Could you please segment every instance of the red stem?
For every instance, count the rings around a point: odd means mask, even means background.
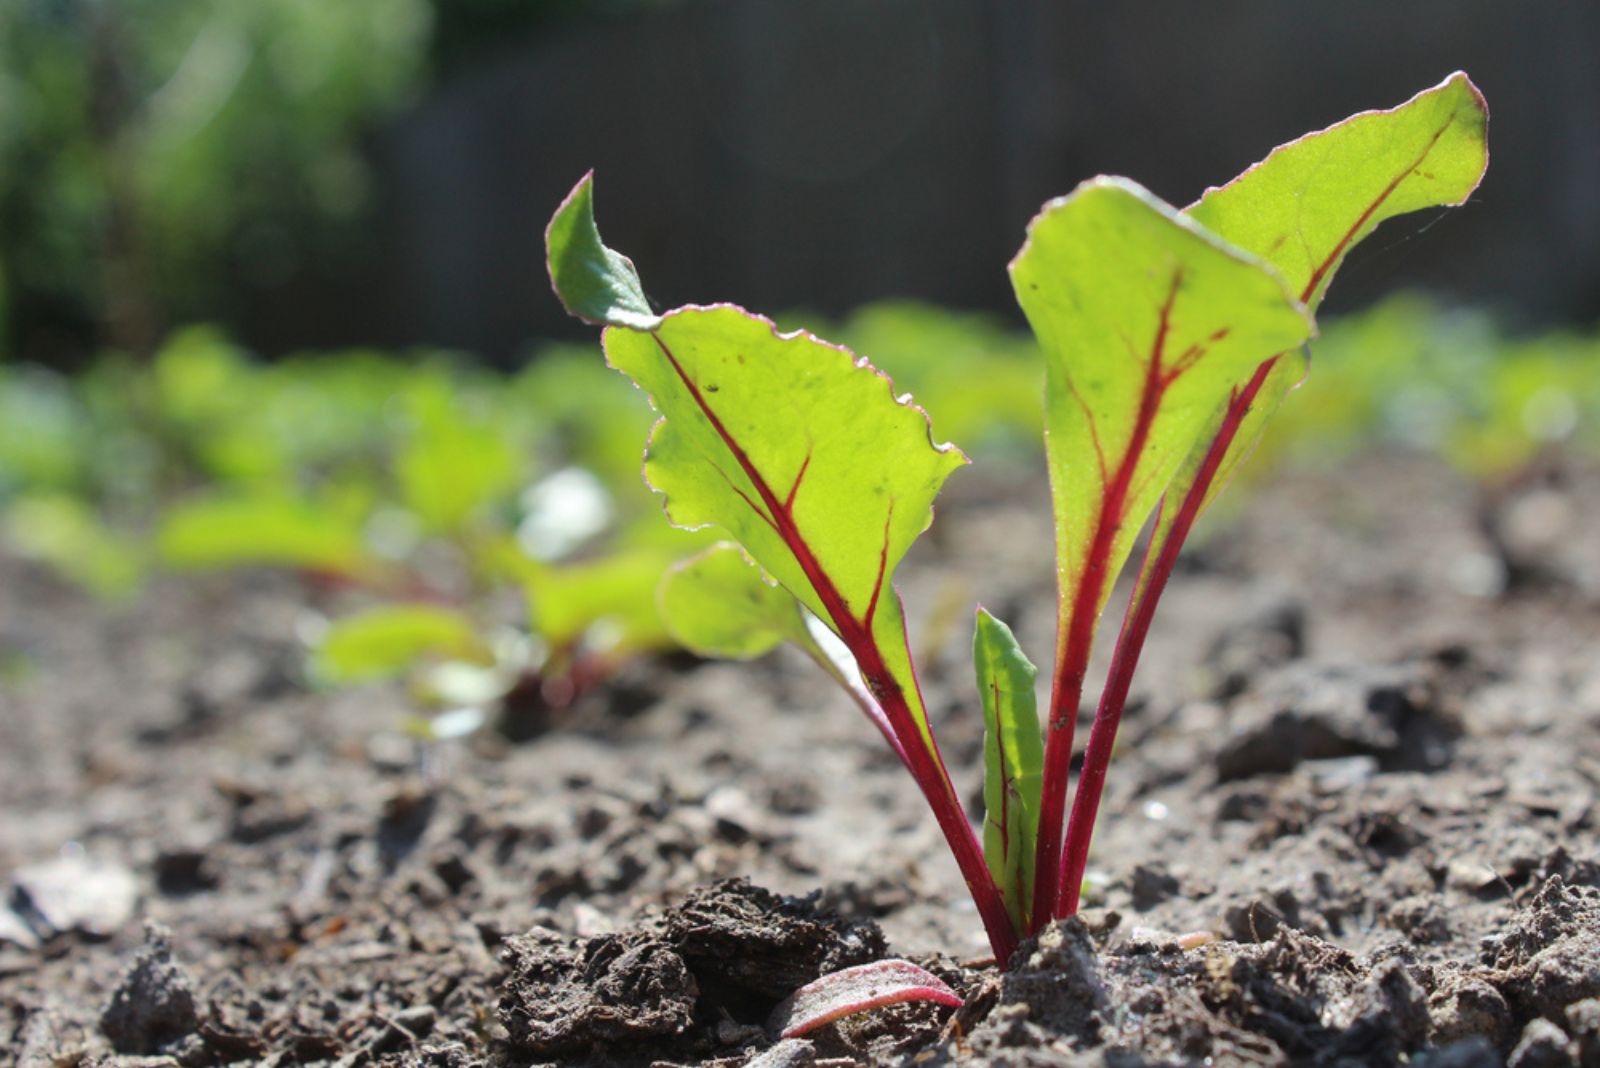
[[[897,734],[902,737],[904,754],[913,775],[925,797],[956,860],[974,902],[980,914],[996,960],[1004,967],[1017,947],[1017,935],[1003,899],[987,865],[974,830],[955,791],[934,740],[925,745],[902,690],[884,666],[875,642],[855,652],[869,687],[877,694]]]
[[[1204,504],[1209,489],[1247,413],[1279,357],[1262,363],[1243,390],[1236,392],[1167,536],[1150,544],[1146,555],[1147,579],[1136,588],[1120,633],[1108,677],[1092,726],[1068,824],[1059,877],[1054,916],[1063,918],[1076,912],[1094,826],[1117,733],[1131,683],[1158,602],[1185,541]]]
[[[1041,805],[1037,838],[1031,931],[1041,929],[1052,917],[1051,906],[1057,900],[1064,814],[1075,726],[1099,611],[1111,576],[1110,557],[1121,526],[1132,481],[1164,392],[1172,381],[1162,366],[1172,307],[1181,281],[1181,272],[1174,275],[1160,316],[1133,431],[1116,471],[1105,490],[1090,547],[1069,612],[1058,620],[1058,642],[1041,787]]]
[[[1242,392],[1237,393],[1168,534],[1146,582],[1136,589],[1115,650],[1111,671],[1096,714],[1067,830],[1067,842],[1056,871],[1056,844],[1070,763],[1071,723],[1058,732],[1057,719],[1070,695],[1073,717],[1081,694],[1083,667],[1093,635],[1093,618],[1087,623],[1088,637],[1074,641],[1067,673],[1059,667],[1052,699],[1052,729],[1047,747],[1036,887],[1051,885],[1057,918],[1076,912],[1094,822],[1127,693],[1159,598],[1213,481],[1243,419],[1279,357],[1261,364]],[[1416,159],[1398,172],[1351,224],[1309,276],[1298,298],[1309,306],[1317,290],[1370,219],[1407,176],[1421,166],[1450,125],[1449,120],[1434,133]],[[1076,680],[1076,689],[1060,693],[1063,672]],[[1042,927],[1039,896],[1035,896],[1034,927]],[[1072,618],[1077,630],[1080,613],[1075,603]],[[1121,464],[1125,470],[1134,454],[1132,448]],[[1045,816],[1054,813],[1048,837]],[[1153,364],[1160,363],[1159,339]],[[1051,871],[1047,876],[1042,868],[1048,858]],[[1063,648],[1058,648],[1058,665],[1062,665]],[[1052,778],[1052,755],[1058,773]],[[1146,555],[1157,551],[1153,542]]]

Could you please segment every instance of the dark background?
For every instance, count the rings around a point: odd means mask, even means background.
[[[912,297],[1015,315],[1004,268],[1038,205],[1097,172],[1126,173],[1179,205],[1226,180],[1280,142],[1367,108],[1391,106],[1465,68],[1490,101],[1492,162],[1484,186],[1466,210],[1390,222],[1344,269],[1329,310],[1356,308],[1383,292],[1413,285],[1495,308],[1515,328],[1600,318],[1600,4],[1568,2],[1163,3],[1129,5],[972,0],[711,0],[660,5],[549,5],[534,19],[507,5],[438,9],[426,79],[408,102],[365,125],[357,137],[372,180],[357,220],[324,243],[304,239],[316,216],[297,218],[289,254],[269,273],[236,251],[215,266],[222,284],[204,301],[151,298],[161,325],[199,317],[219,320],[261,352],[348,345],[447,345],[511,362],[537,337],[588,335],[563,317],[544,280],[541,233],[549,214],[580,174],[594,167],[601,231],[638,264],[652,298],[663,304],[729,299],[769,312],[799,307],[832,313],[882,297]],[[55,353],[106,342],[93,309],[47,309],[13,285],[10,349],[26,356],[31,332],[49,326]]]

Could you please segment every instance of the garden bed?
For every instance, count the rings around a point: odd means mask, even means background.
[[[1593,542],[1600,477],[1571,469],[1499,497],[1487,523],[1479,492],[1430,460],[1393,454],[1363,458],[1336,472],[1280,475],[1181,568],[1164,600],[1124,726],[1091,862],[1091,907],[1029,946],[1008,976],[984,964],[983,929],[916,787],[859,712],[798,655],[748,665],[646,661],[514,745],[493,736],[421,750],[398,729],[409,708],[397,690],[308,691],[296,634],[325,593],[270,574],[160,582],[135,605],[106,609],[15,560],[0,560],[0,875],[10,884],[0,918],[0,1047],[29,1067],[154,1055],[181,1063],[506,1064],[890,1064],[1389,1063],[1425,1052],[1437,1064],[1600,1064],[1600,659],[1600,551]],[[956,475],[935,527],[900,572],[914,624],[931,712],[955,781],[978,808],[981,726],[965,651],[975,596],[1012,623],[1030,650],[1050,648],[1054,608],[1046,489]],[[889,954],[917,959],[968,995],[964,1010],[900,1005],[775,1048],[761,1026],[777,1001],[819,972]]]

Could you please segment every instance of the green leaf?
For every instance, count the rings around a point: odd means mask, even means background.
[[[449,379],[430,376],[418,379],[407,396],[413,428],[395,458],[395,472],[402,500],[431,533],[458,533],[499,499],[507,497],[523,478],[520,448],[509,430],[464,409]]]
[[[1487,109],[1481,94],[1466,75],[1459,72],[1393,109],[1361,113],[1284,145],[1222,187],[1211,189],[1185,213],[1232,243],[1270,262],[1312,312],[1320,305],[1333,276],[1351,248],[1389,218],[1421,209],[1463,204],[1477,187],[1487,166]],[[1202,510],[1221,492],[1258,442],[1267,423],[1309,368],[1302,351],[1285,352],[1260,382],[1204,492]],[[1222,403],[1169,491],[1175,503],[1188,493],[1202,472],[1212,440],[1225,421],[1232,393]],[[1163,510],[1153,537],[1165,540],[1178,516],[1177,505]]]
[[[641,328],[627,318],[568,299],[574,313],[610,322],[602,338],[608,361],[646,391],[661,415],[646,455],[645,479],[664,496],[668,518],[685,528],[717,527],[731,534],[758,565],[803,604],[850,651],[865,689],[862,705],[920,784],[974,896],[997,957],[1006,958],[1016,946],[1013,927],[937,750],[912,665],[903,612],[892,582],[895,567],[931,520],[933,499],[950,473],[966,459],[957,449],[933,444],[927,418],[866,361],[803,332],[780,333],[772,322],[729,305],[678,308]],[[614,275],[613,255],[595,240],[587,249],[588,262],[567,262],[571,240],[551,241],[552,270],[565,297],[561,273]]]
[[[426,659],[449,658],[486,663],[491,658],[471,619],[456,610],[429,604],[393,604],[370,609],[334,622],[320,641],[312,659],[312,673],[319,679],[337,685],[376,681],[399,676]]]
[[[698,655],[728,659],[750,659],[765,654],[786,640],[800,649],[851,696],[904,762],[904,748],[876,697],[863,685],[859,668],[848,648],[826,626],[804,610],[794,596],[772,582],[735,542],[721,542],[672,567],[662,580],[658,596],[662,618],[675,640]]]
[[[1273,265],[1308,308],[1315,310],[1346,253],[1385,219],[1420,209],[1464,203],[1477,187],[1487,165],[1487,110],[1482,96],[1465,74],[1456,72],[1439,85],[1390,110],[1364,112],[1281,146],[1226,185],[1211,189],[1185,213],[1235,245]]]
[[[659,547],[622,550],[593,560],[553,568],[523,557],[517,565],[527,596],[534,631],[557,651],[584,639],[603,652],[615,655],[671,647],[673,643],[657,607],[656,592],[666,571],[677,560],[676,552]]]
[[[140,553],[109,528],[89,506],[77,498],[63,494],[39,492],[16,499],[4,512],[5,532],[14,550],[47,566],[88,593],[104,600],[119,600],[136,592],[144,576]]]
[[[593,173],[585,174],[558,209],[547,228],[546,241],[549,271],[556,294],[571,314],[594,325],[612,325],[647,331],[656,329],[661,320],[652,312],[632,261],[602,244],[593,216]]]
[[[1036,672],[1008,626],[980,607],[977,612],[974,645],[974,659],[985,724],[984,748],[985,764],[984,793],[986,810],[983,840],[986,861],[1018,930],[1027,929],[1032,912],[1035,851],[1044,750],[1034,687]]]
[[[609,361],[647,391],[663,417],[653,434],[645,465],[646,479],[664,496],[671,521],[682,527],[718,526],[733,536],[759,565],[856,650],[871,637],[882,665],[861,664],[872,685],[900,687],[929,750],[933,748],[907,650],[903,614],[891,581],[896,566],[931,521],[933,500],[948,475],[966,460],[954,447],[933,445],[925,413],[895,398],[889,381],[863,360],[805,333],[780,334],[770,322],[730,305],[680,308],[666,314],[654,334],[608,329],[603,337]]]
[[[1064,615],[1091,629],[1140,528],[1231,387],[1268,357],[1302,342],[1312,331],[1310,318],[1277,275],[1126,179],[1098,178],[1051,204],[1030,224],[1028,240],[1010,267],[1018,299],[1045,351],[1047,374],[1046,426],[1057,533],[1058,573]]]
[[[250,566],[278,566],[356,576],[370,573],[376,566],[366,552],[359,523],[346,515],[299,500],[276,496],[199,498],[177,505],[168,511],[156,536],[158,555],[167,566],[183,569],[205,569]]]
[[[737,545],[724,541],[672,566],[661,580],[657,601],[668,632],[684,647],[701,656],[743,660],[761,656],[788,640],[809,648],[811,641],[801,609],[793,595],[769,581]]]

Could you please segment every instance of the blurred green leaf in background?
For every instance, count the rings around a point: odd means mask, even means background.
[[[354,4],[283,0],[266,3],[215,3],[208,0],[13,0],[0,10],[0,291],[51,308],[62,320],[87,319],[110,346],[140,353],[152,347],[164,324],[211,313],[229,295],[219,290],[228,263],[267,279],[284,276],[296,260],[320,250],[295,246],[309,234],[333,238],[359,215],[369,191],[357,136],[373,119],[410,99],[426,71],[433,13],[428,0],[368,0]]]

